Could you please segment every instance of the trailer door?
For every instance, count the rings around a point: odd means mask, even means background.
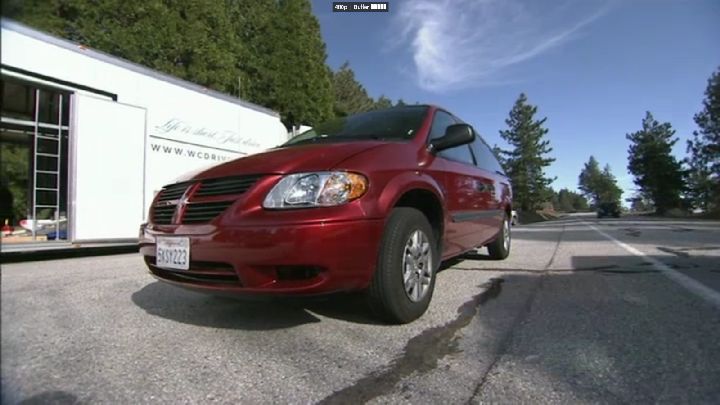
[[[137,239],[138,228],[143,219],[145,143],[145,127],[146,109],[81,94],[73,94],[72,111],[74,127],[71,136],[71,159],[70,198],[72,202],[70,232],[71,240],[75,242]]]

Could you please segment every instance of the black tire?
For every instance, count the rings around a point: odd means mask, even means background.
[[[487,245],[490,258],[494,260],[505,260],[509,255],[511,247],[511,228],[507,214],[506,213],[503,219],[503,224],[496,237],[491,243]],[[506,234],[507,236],[507,244],[506,241]]]
[[[440,261],[436,239],[432,229],[427,219],[420,211],[413,208],[402,207],[392,210],[384,230],[376,270],[367,293],[368,302],[374,313],[387,322],[397,324],[408,323],[418,318],[426,312],[433,294],[436,276]],[[429,247],[428,267],[430,276],[429,284],[424,284],[427,288],[420,287],[423,295],[416,297],[417,301],[411,300],[403,279],[404,269],[403,263],[407,245],[410,241],[411,236],[416,235],[417,230],[426,236]]]

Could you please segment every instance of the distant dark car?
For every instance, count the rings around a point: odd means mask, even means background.
[[[597,218],[609,217],[610,216],[617,218],[621,217],[620,216],[620,209],[619,204],[614,202],[608,203],[603,203],[599,205],[597,212]]]

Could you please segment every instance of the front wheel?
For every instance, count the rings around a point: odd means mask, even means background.
[[[413,208],[400,207],[395,209],[391,213],[384,231],[376,270],[367,293],[370,306],[376,314],[391,323],[408,323],[420,317],[427,310],[434,291],[435,277],[440,261],[435,235],[427,219],[420,211]]]
[[[501,228],[495,240],[487,245],[490,258],[494,260],[501,260],[505,259],[509,256],[511,245],[511,232],[510,221],[506,214],[505,214]]]

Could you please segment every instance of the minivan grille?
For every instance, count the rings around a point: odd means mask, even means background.
[[[160,202],[176,200],[180,199],[188,188],[189,183],[181,183],[165,186],[161,191],[157,201]]]
[[[183,216],[178,221],[183,224],[196,224],[210,222],[235,202],[237,195],[245,192],[260,179],[262,175],[246,175],[244,176],[237,176],[207,179],[196,182],[186,182],[173,184],[163,187],[151,209],[152,222],[161,225],[168,225],[173,223],[173,219],[180,201],[187,192],[184,208],[177,212]],[[224,201],[216,201],[220,198]],[[194,184],[198,186],[191,188]]]
[[[236,176],[234,177],[228,177],[204,180],[202,182],[199,188],[194,195],[198,197],[238,194],[246,192],[261,176]]]
[[[171,224],[172,218],[176,208],[176,205],[171,205],[157,206],[157,205],[153,207],[152,212],[153,222],[157,224]]]
[[[209,222],[221,213],[231,205],[234,201],[220,201],[214,202],[189,203],[186,207],[186,209],[182,219],[182,224],[189,224]]]

